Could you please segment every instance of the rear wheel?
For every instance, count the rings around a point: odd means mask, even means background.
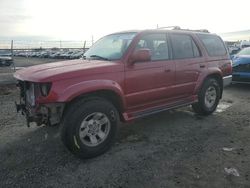
[[[98,98],[88,98],[79,101],[71,106],[67,112],[63,121],[62,126],[61,137],[63,142],[68,149],[74,154],[81,158],[89,158],[97,156],[103,153],[109,149],[114,141],[117,132],[118,122],[118,115],[117,111],[113,105],[109,102],[104,99]]]
[[[220,99],[221,89],[219,84],[217,80],[213,78],[210,78],[206,79],[198,95],[198,102],[192,105],[193,110],[197,113],[201,115],[208,115],[214,112],[216,109]]]

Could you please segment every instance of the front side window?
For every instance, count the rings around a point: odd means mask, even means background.
[[[201,56],[197,46],[191,37],[191,36],[184,34],[171,34],[172,45],[173,49],[174,58],[177,59],[192,58]]]
[[[117,34],[112,34],[104,37],[97,41],[84,55],[85,58],[88,59],[92,59],[111,60],[117,60],[121,58],[127,49],[129,45],[133,39],[136,34],[137,33],[121,33]]]
[[[157,33],[155,34],[146,34],[143,36],[141,38],[138,43],[136,47],[136,51],[137,50],[141,48],[148,48],[150,51],[151,49],[151,59],[152,61],[167,60],[169,59],[169,53],[167,37],[165,33]]]

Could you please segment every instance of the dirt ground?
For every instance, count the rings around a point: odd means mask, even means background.
[[[96,158],[88,160],[80,160],[67,151],[60,141],[58,127],[38,127],[34,126],[27,128],[23,117],[15,112],[14,102],[18,97],[17,91],[12,87],[1,87],[0,92],[0,187],[94,187],[98,188],[105,187],[146,187],[150,188],[161,187],[187,187],[193,188],[200,187],[211,188],[250,187],[250,92],[250,85],[234,85],[225,89],[224,96],[216,113],[207,117],[196,116],[189,107],[165,112],[126,124],[121,125],[119,136],[114,146],[105,154]],[[234,175],[225,171],[234,167]]]

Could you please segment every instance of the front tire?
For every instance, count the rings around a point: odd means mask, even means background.
[[[100,155],[109,149],[114,141],[117,133],[119,116],[115,107],[111,103],[104,99],[100,98],[85,98],[87,99],[82,99],[72,104],[67,111],[64,119],[62,123],[61,138],[64,144],[72,153],[81,158],[91,158]]]
[[[206,79],[198,95],[198,102],[192,105],[193,110],[198,114],[203,115],[209,115],[213,113],[216,109],[219,102],[221,93],[221,89],[219,84],[217,80],[213,78],[209,78],[207,79]]]

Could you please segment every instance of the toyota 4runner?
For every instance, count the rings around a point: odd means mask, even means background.
[[[16,106],[26,117],[28,126],[32,121],[39,125],[55,125],[60,124],[62,141],[71,152],[82,158],[90,158],[101,154],[109,149],[117,133],[119,121],[125,122],[159,112],[188,105],[192,105],[193,110],[197,113],[203,115],[208,115],[214,112],[222,96],[223,86],[228,85],[231,81],[232,66],[228,52],[223,42],[219,36],[207,32],[176,29],[172,30],[156,29],[157,30],[130,31],[111,34],[100,39],[85,53],[82,59],[45,64],[34,66],[17,71],[14,75],[17,80],[20,91],[20,100]]]

